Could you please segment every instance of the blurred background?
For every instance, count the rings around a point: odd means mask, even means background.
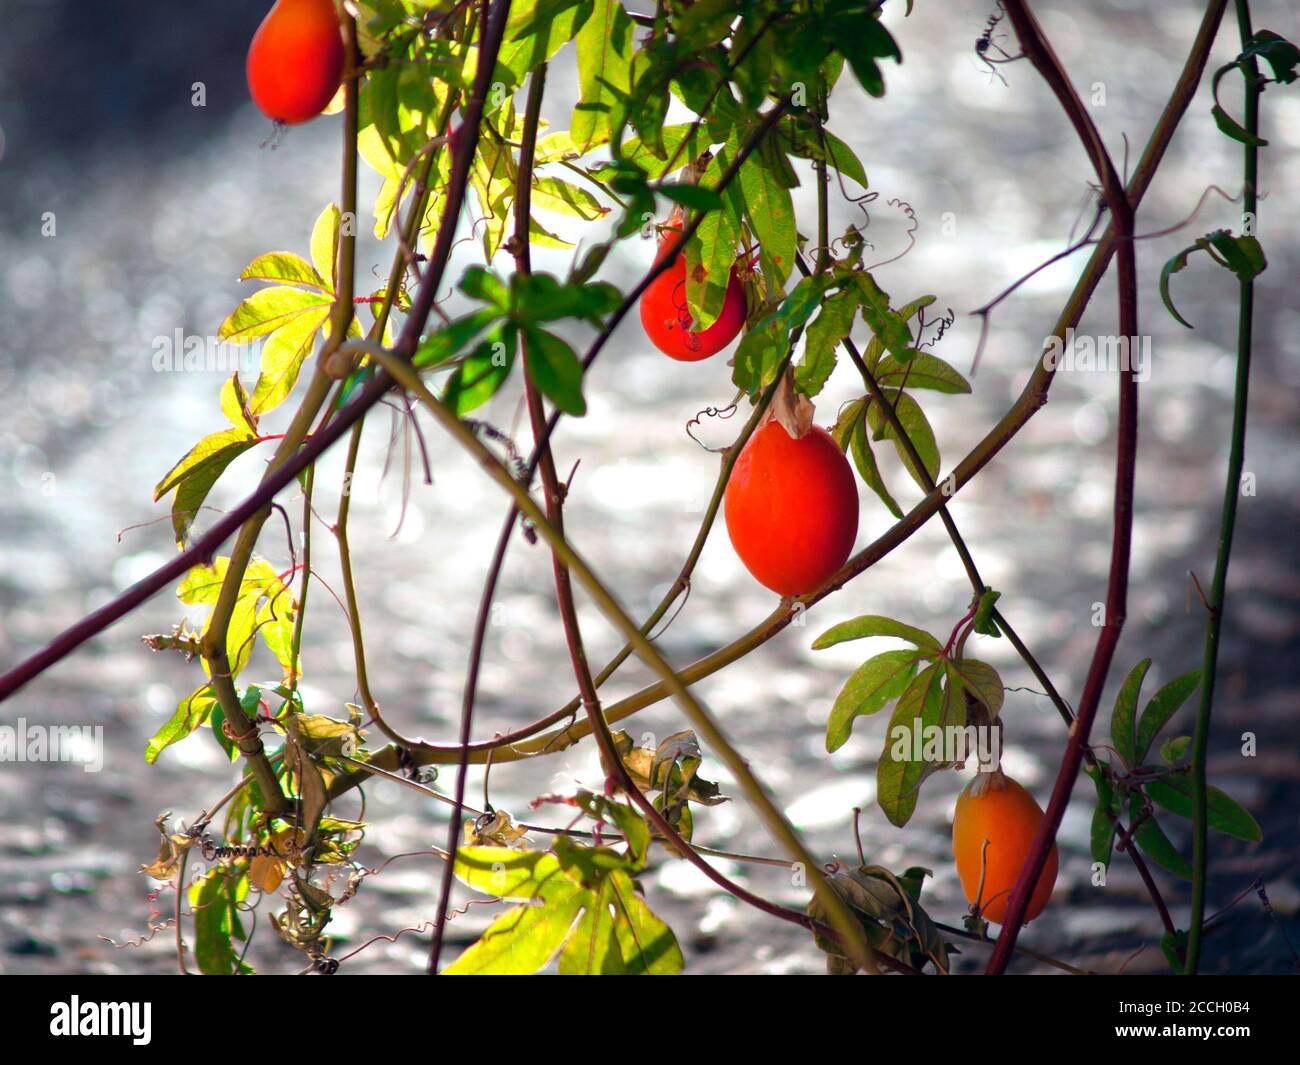
[[[201,435],[220,427],[221,372],[156,372],[157,337],[209,337],[248,290],[235,280],[247,261],[267,250],[306,251],[313,219],[338,193],[339,118],[321,118],[266,147],[271,127],[247,100],[242,57],[267,4],[260,0],[174,5],[4,0],[0,51],[0,631],[0,664],[7,668],[164,561],[175,547],[152,486]],[[1300,939],[1300,658],[1300,568],[1296,396],[1300,380],[1300,221],[1288,196],[1300,170],[1300,89],[1265,93],[1260,236],[1270,262],[1259,282],[1246,468],[1257,487],[1241,504],[1211,744],[1210,779],[1251,810],[1265,830],[1262,845],[1211,834],[1211,914],[1239,899],[1206,942],[1207,971],[1292,972]],[[188,609],[164,593],[9,700],[0,721],[104,726],[105,769],[0,762],[0,972],[165,972],[176,968],[170,931],[132,948],[111,945],[145,936],[153,884],[136,871],[157,852],[153,818],[168,808],[186,822],[226,790],[236,773],[206,733],[144,765],[144,743],[202,678],[198,664],[148,652],[140,635],[171,630]],[[968,374],[979,330],[969,312],[1066,243],[1091,214],[1090,170],[1065,118],[1028,63],[985,69],[972,48],[994,4],[920,0],[910,19],[887,7],[905,62],[886,68],[887,98],[869,101],[847,78],[834,97],[831,128],[856,149],[878,194],[867,234],[885,258],[908,245],[904,200],[920,220],[914,249],[876,275],[897,303],[931,292],[957,319],[934,350]],[[884,719],[868,718],[833,757],[823,747],[829,704],[850,671],[877,648],[808,649],[817,632],[856,613],[884,613],[945,634],[965,611],[970,588],[937,521],[739,665],[696,688],[819,856],[853,858],[852,809],[860,805],[868,861],[933,869],[924,899],[933,917],[957,925],[965,906],[951,861],[948,819],[966,773],[929,780],[911,825],[894,830],[873,802]],[[1173,283],[1188,332],[1161,309],[1155,285],[1166,258],[1212,228],[1240,226],[1236,207],[1215,196],[1185,230],[1139,244],[1142,332],[1151,337],[1153,369],[1142,389],[1142,426],[1130,611],[1095,735],[1104,739],[1117,683],[1141,657],[1154,658],[1146,692],[1200,663],[1205,618],[1187,574],[1210,581],[1227,453],[1236,304],[1230,277],[1200,256]],[[435,477],[425,486],[411,446],[382,410],[370,417],[354,486],[351,534],[375,696],[400,729],[441,741],[453,740],[474,612],[505,499],[426,421]],[[1094,642],[1093,604],[1103,599],[1110,542],[1116,380],[1106,373],[1061,373],[1044,408],[951,508],[1000,604],[1070,702],[1077,700]],[[698,365],[672,363],[651,348],[631,315],[588,377],[589,416],[564,422],[555,442],[561,471],[580,461],[566,514],[571,537],[638,617],[648,612],[678,572],[716,476],[718,460],[686,435],[688,419],[733,400],[726,355]],[[1116,157],[1136,159],[1172,87],[1201,16],[1200,3],[1102,0],[1087,6],[1043,0],[1034,6]],[[1088,842],[1093,786],[1082,777],[1060,833],[1061,870],[1053,903],[1020,942],[1095,971],[1160,971],[1159,923],[1128,860],[1116,858],[1104,887],[1092,886]],[[488,642],[474,732],[484,738],[546,714],[573,695],[544,547],[513,544]],[[742,907],[678,860],[657,863],[645,880],[650,903],[678,932],[691,972],[820,972],[824,961],[804,932]],[[1085,258],[1079,255],[1036,276],[997,311],[971,396],[922,396],[950,468],[1018,394]],[[720,522],[697,569],[689,603],[659,642],[674,663],[686,664],[744,633],[776,604],[735,559]],[[1241,152],[1215,130],[1201,89],[1138,216],[1143,233],[1182,221],[1211,184],[1238,192]],[[1007,686],[1005,767],[1045,804],[1065,737],[1059,717],[1004,640],[977,638],[968,651],[997,665]],[[430,918],[436,907],[437,860],[398,861],[335,913],[336,953]],[[303,694],[311,711],[339,715],[356,690],[343,611],[316,586],[309,611]],[[369,786],[363,863],[444,842],[444,811],[402,788]],[[601,782],[590,743],[493,774],[492,803],[523,817],[533,796]],[[746,854],[779,853],[741,800],[698,813],[697,841]],[[344,972],[419,972],[427,941],[413,934],[363,951]],[[726,874],[790,906],[805,902],[781,870],[720,860]],[[265,972],[302,967],[269,927],[264,903],[250,960]],[[554,62],[545,115],[563,129],[576,93],[569,51]],[[254,451],[228,472],[208,503],[228,507],[253,486],[266,456]],[[603,663],[622,643],[585,600],[580,611],[591,659]],[[1252,5],[1256,27],[1300,37],[1296,5],[1277,0]],[[393,258],[362,229],[358,290],[378,287]],[[626,289],[651,262],[649,244],[633,240],[604,271]],[[666,702],[625,723],[632,735],[664,737],[686,723]],[[491,907],[474,907],[451,923],[449,959],[491,920]],[[822,424],[861,389],[842,367],[818,403]],[[1113,331],[1113,278],[1107,277],[1079,332]],[[332,522],[343,456],[321,462],[317,509]],[[890,527],[890,515],[864,490],[859,548]],[[485,413],[502,430],[521,430],[519,392],[507,390]],[[319,524],[313,560],[323,583],[337,590],[337,560]],[[289,565],[284,530],[269,523],[259,548],[281,570]],[[603,691],[615,700],[649,679],[633,661]],[[732,440],[740,421],[706,421],[696,434],[713,447]],[[1157,871],[1178,922],[1186,919],[1187,885]],[[905,507],[918,496],[891,455],[884,471]],[[806,169],[795,202],[807,232],[816,193]],[[1210,69],[1239,51],[1230,12]],[[834,196],[833,229],[862,221],[859,208]],[[965,945],[956,969],[981,967],[988,949]],[[1189,852],[1186,822],[1163,819],[1171,838]],[[256,657],[245,677],[275,679],[274,663]],[[372,203],[379,180],[363,167],[362,203]],[[703,773],[735,791],[720,765],[708,758]],[[1226,79],[1224,103],[1240,103],[1238,79]],[[1168,732],[1191,731],[1190,702]],[[562,271],[566,257],[545,254],[537,266]],[[1245,732],[1258,738],[1255,757],[1240,754]],[[571,240],[596,235],[555,219]],[[478,251],[464,245],[449,278]],[[1272,915],[1249,887],[1264,882]]]

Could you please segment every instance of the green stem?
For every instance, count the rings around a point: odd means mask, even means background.
[[[1253,325],[1254,279],[1240,281],[1237,347],[1237,362],[1230,446],[1215,570],[1207,604],[1209,612],[1204,651],[1201,688],[1192,749],[1193,823],[1192,894],[1184,974],[1195,975],[1199,965],[1207,889],[1207,863],[1208,790],[1206,767],[1220,636],[1226,596],[1226,582],[1233,542],[1244,457]],[[1253,56],[1240,62],[1245,79],[1244,126],[1254,139],[1259,135],[1259,100],[1263,84]],[[1257,231],[1258,143],[1247,143],[1244,148],[1244,213]],[[1236,11],[1243,52],[1253,34],[1248,0],[1236,0]]]

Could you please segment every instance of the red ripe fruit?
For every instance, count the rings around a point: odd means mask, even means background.
[[[725,519],[733,546],[744,564],[759,582],[782,596],[803,595],[815,589],[845,563],[856,538],[858,522],[858,496],[852,468],[828,432],[815,426],[799,439],[792,438],[779,421],[771,420],[754,432],[734,466],[725,495]]]
[[[734,266],[731,271],[722,309],[714,323],[702,331],[692,331],[693,318],[687,308],[686,293],[686,267],[684,255],[679,254],[671,265],[653,281],[643,294],[640,303],[641,320],[648,338],[661,352],[678,361],[699,361],[716,354],[732,342],[745,324],[747,309],[744,287]],[[660,258],[667,244],[665,240],[660,246]]]
[[[247,79],[253,100],[269,118],[290,125],[303,123],[319,115],[336,93],[343,74],[345,54],[338,13],[333,0],[277,0],[255,34],[248,52],[246,66]]]

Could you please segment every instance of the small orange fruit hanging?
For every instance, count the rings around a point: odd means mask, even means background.
[[[278,0],[255,33],[248,52],[246,66],[247,79],[253,100],[269,118],[290,125],[303,123],[319,115],[336,93],[343,74],[345,54],[338,13],[333,0]]]
[[[980,904],[982,917],[993,923],[1002,924],[1008,902],[1045,812],[1026,789],[999,770],[978,775],[958,796],[953,824],[953,849],[958,873],[968,902]],[[1042,912],[1051,894],[1058,871],[1058,852],[1054,843],[1031,896],[1023,919],[1026,925]]]

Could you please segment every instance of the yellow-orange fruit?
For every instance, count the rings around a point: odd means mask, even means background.
[[[968,903],[980,903],[982,917],[994,923],[1003,923],[1007,905],[1044,813],[1032,795],[1016,781],[996,769],[991,773],[980,773],[958,796],[953,823],[953,849],[958,873]],[[1051,894],[1058,871],[1058,852],[1055,843],[1034,887],[1024,918],[1025,925],[1042,912]]]

